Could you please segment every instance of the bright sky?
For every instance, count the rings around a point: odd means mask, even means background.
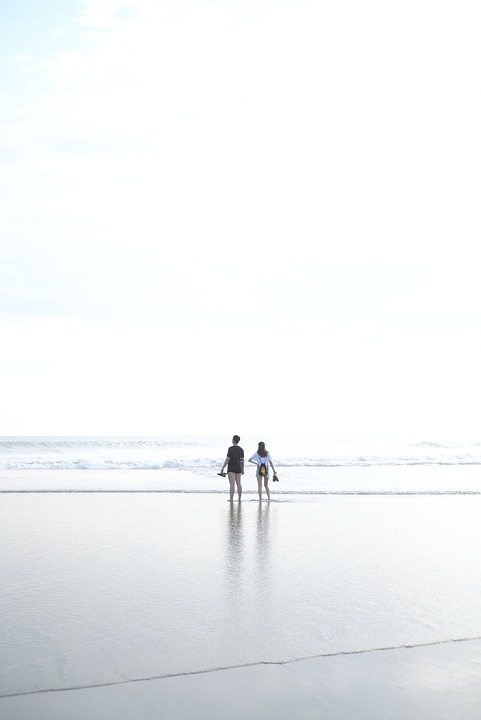
[[[263,434],[326,434],[346,439],[365,435],[418,436],[424,439],[479,439],[481,407],[481,283],[479,279],[481,130],[481,7],[475,0],[403,0],[42,0],[18,0],[0,5],[0,434]]]

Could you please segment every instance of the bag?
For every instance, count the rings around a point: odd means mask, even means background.
[[[261,462],[260,465],[259,470],[259,474],[261,477],[265,477],[268,473],[266,464]]]

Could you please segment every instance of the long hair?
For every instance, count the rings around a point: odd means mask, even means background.
[[[259,442],[258,445],[258,455],[262,457],[267,457],[268,453],[267,448],[266,450],[265,443],[263,442]]]

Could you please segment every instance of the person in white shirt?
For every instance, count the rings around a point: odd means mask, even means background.
[[[264,442],[258,442],[258,451],[249,458],[248,462],[252,463],[257,465],[256,475],[258,483],[258,488],[259,500],[262,501],[262,497],[263,481],[266,492],[268,501],[270,501],[270,492],[268,483],[269,481],[269,465],[272,469],[275,476],[276,472],[270,453],[267,450]]]

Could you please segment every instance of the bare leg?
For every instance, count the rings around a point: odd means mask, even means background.
[[[268,501],[270,501],[270,491],[268,486],[268,482],[269,478],[270,477],[266,476],[264,482],[264,484],[267,496]]]
[[[233,502],[234,496],[235,486],[235,482],[236,474],[232,472],[228,472],[228,475],[230,487],[230,502]]]
[[[261,502],[262,498],[262,477],[260,476],[257,477],[258,485],[258,489],[259,499]]]
[[[236,473],[235,476],[235,482],[237,487],[238,497],[239,502],[241,501],[242,493],[242,487],[241,480],[242,476],[241,473]]]

